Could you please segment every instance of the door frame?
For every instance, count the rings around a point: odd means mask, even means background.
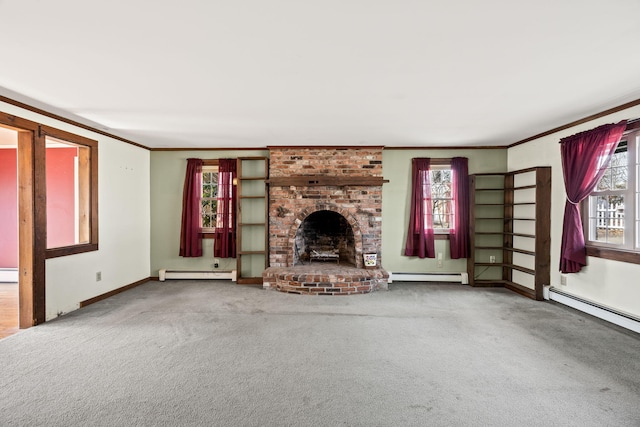
[[[18,132],[17,154],[18,184],[18,222],[19,256],[18,260],[19,316],[19,326],[22,330],[46,321],[45,293],[46,284],[45,280],[46,232],[46,207],[45,140],[37,123],[8,114],[0,112],[0,123]]]

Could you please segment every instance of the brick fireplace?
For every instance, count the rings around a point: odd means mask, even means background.
[[[382,147],[345,148],[335,147],[270,147],[269,204],[269,267],[263,274],[263,287],[293,293],[343,295],[368,292],[379,289],[387,289],[388,274],[381,266],[381,249],[382,173]],[[377,254],[377,265],[372,268],[364,268],[363,254]]]

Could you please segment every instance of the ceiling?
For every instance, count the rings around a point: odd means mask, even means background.
[[[180,148],[265,147],[271,145],[374,145],[410,147],[503,146],[633,100],[640,99],[640,55],[632,53],[640,39],[640,0],[484,0],[196,0],[170,1],[116,0],[90,3],[85,0],[0,0],[0,36],[3,56],[0,68],[0,95],[55,113],[152,148]]]

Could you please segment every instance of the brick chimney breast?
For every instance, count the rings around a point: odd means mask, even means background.
[[[326,295],[343,295],[387,288],[388,274],[381,267],[381,230],[382,200],[382,147],[316,147],[312,148],[290,147],[270,147],[269,188],[269,267],[263,275],[263,286],[287,292]],[[376,271],[364,269],[363,254],[377,254]]]

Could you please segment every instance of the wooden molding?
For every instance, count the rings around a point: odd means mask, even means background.
[[[440,146],[385,146],[383,151],[392,150],[444,150],[448,151],[453,150],[477,150],[506,149],[510,147],[506,145],[494,146],[450,146],[442,145]]]
[[[611,260],[636,264],[640,264],[640,253],[633,251],[609,248],[602,247],[591,245],[586,245],[586,252],[587,256],[601,258]]]
[[[384,183],[390,182],[382,177],[370,176],[372,177],[345,176],[305,175],[301,175],[299,176],[273,177],[265,181],[267,184],[275,186],[341,186],[380,186]]]
[[[122,287],[86,300],[80,302],[80,308],[85,307],[89,305],[100,301],[115,295],[143,284],[152,280],[151,276],[146,278],[138,281]]]
[[[267,151],[266,145],[261,147],[169,147],[149,148],[150,151],[235,151]]]
[[[62,122],[112,138],[150,151],[150,148],[141,144],[132,141],[127,139],[79,122],[64,117],[47,111],[4,96],[0,95],[0,101],[13,105],[18,107]]]
[[[266,149],[273,150],[271,149],[284,150],[288,149],[297,150],[305,149],[312,150],[320,149],[325,150],[345,150],[364,149],[368,150],[373,149],[384,149],[384,146],[380,145],[373,145],[369,146],[365,145],[360,146],[340,145],[295,145],[285,146],[269,145]]]
[[[636,99],[636,100],[628,102],[619,106],[608,109],[603,111],[566,124],[541,133],[535,135],[516,142],[507,146],[507,148],[511,148],[552,134],[558,132],[586,123],[629,108],[640,105],[640,99]]]

